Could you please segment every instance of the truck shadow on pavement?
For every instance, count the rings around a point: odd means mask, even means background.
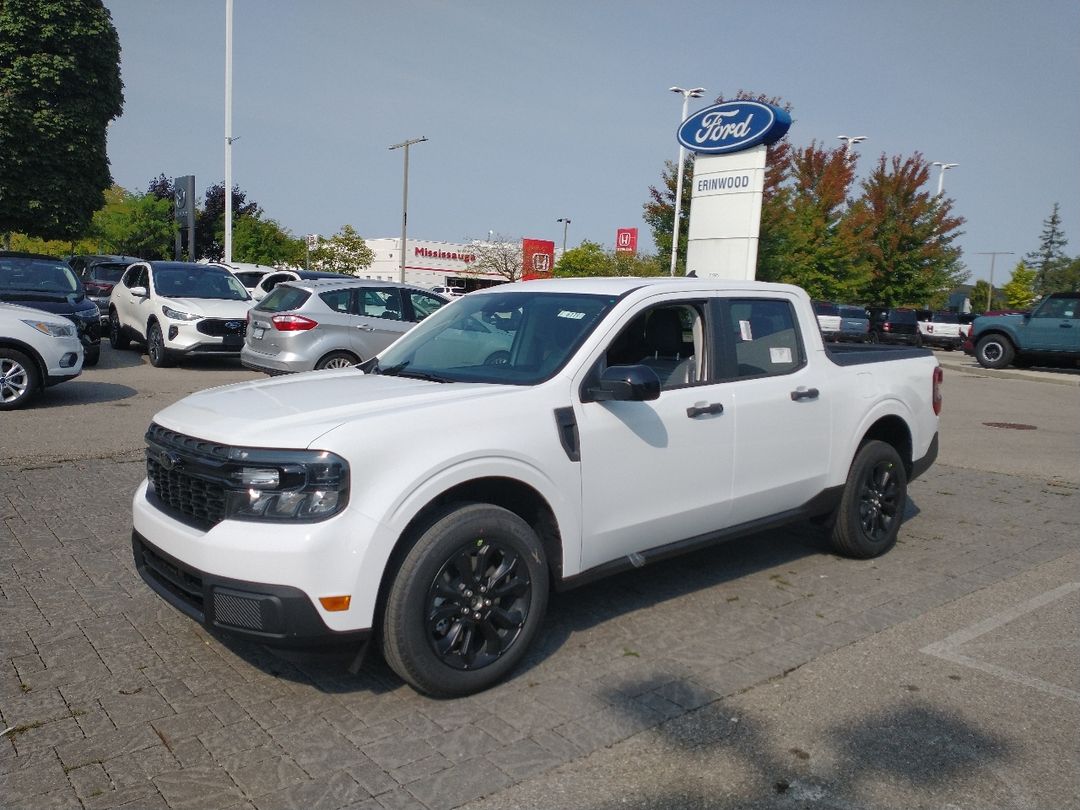
[[[800,725],[793,731],[751,714],[735,701],[719,700],[656,727],[652,733],[661,737],[660,744],[647,747],[664,758],[663,768],[631,760],[619,764],[629,772],[621,790],[595,804],[582,804],[592,810],[613,810],[620,807],[697,809],[823,807],[838,808],[946,806],[948,797],[965,797],[981,806],[997,806],[995,800],[1026,807],[1019,788],[1000,775],[998,765],[1010,758],[1014,745],[981,729],[958,714],[914,697],[910,702],[894,704],[819,731]],[[618,782],[620,774],[608,774],[604,780]],[[619,703],[630,710],[643,704]]]

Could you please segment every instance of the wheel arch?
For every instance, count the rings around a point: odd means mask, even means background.
[[[348,349],[331,349],[331,350],[323,352],[314,364],[313,368],[318,369],[325,360],[332,355],[339,354],[347,355],[355,359],[356,363],[364,362],[364,358],[353,351]]]
[[[1003,338],[1009,342],[1015,352],[1019,351],[1019,346],[1018,342],[1013,334],[1001,327],[992,327],[980,333],[972,338],[973,345],[977,346],[980,341],[987,337],[994,337]]]
[[[386,599],[390,586],[405,556],[428,527],[450,511],[455,504],[484,503],[504,508],[513,513],[530,525],[541,541],[546,555],[551,582],[561,578],[563,567],[563,545],[554,510],[541,493],[530,485],[514,478],[499,476],[487,476],[464,481],[448,488],[429,500],[412,518],[400,534],[388,557],[381,576],[375,607],[372,626],[380,628]]]
[[[34,363],[39,376],[39,390],[43,390],[45,386],[45,381],[48,376],[48,372],[46,364],[40,354],[30,345],[14,338],[4,337],[0,337],[0,347],[9,348],[27,355]]]
[[[860,439],[856,448],[855,455],[869,441],[878,440],[890,445],[895,449],[902,459],[909,480],[913,469],[913,444],[911,430],[906,421],[900,415],[890,414],[878,418],[864,433]]]

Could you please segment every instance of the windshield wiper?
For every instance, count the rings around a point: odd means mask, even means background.
[[[451,382],[450,380],[430,373],[417,371],[403,371],[412,361],[403,361],[403,362],[384,368],[380,368],[377,363],[369,370],[373,373],[390,376],[399,376],[409,378],[441,383]]]

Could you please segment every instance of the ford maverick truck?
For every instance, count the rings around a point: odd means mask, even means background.
[[[211,389],[187,397],[157,414],[146,434],[147,479],[133,496],[133,552],[140,575],[162,598],[209,628],[273,645],[378,644],[391,667],[412,687],[435,696],[458,696],[482,690],[506,676],[522,658],[541,626],[550,588],[567,588],[740,534],[759,533],[788,522],[816,518],[841,554],[869,559],[894,545],[905,509],[907,485],[937,457],[941,370],[928,349],[850,345],[826,349],[808,295],[794,286],[702,279],[611,279],[533,280],[470,293],[434,314],[360,367],[313,372]]]

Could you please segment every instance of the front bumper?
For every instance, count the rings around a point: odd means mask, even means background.
[[[195,355],[238,355],[243,347],[243,334],[229,335],[209,335],[199,330],[200,321],[179,321],[162,318],[161,325],[165,349],[169,354],[186,356]]]
[[[143,579],[155,592],[183,613],[206,627],[250,640],[277,646],[298,647],[313,647],[363,643],[370,637],[370,630],[334,631],[325,624],[311,599],[298,588],[216,576],[188,565],[159,549],[133,528],[132,545],[136,568]]]

